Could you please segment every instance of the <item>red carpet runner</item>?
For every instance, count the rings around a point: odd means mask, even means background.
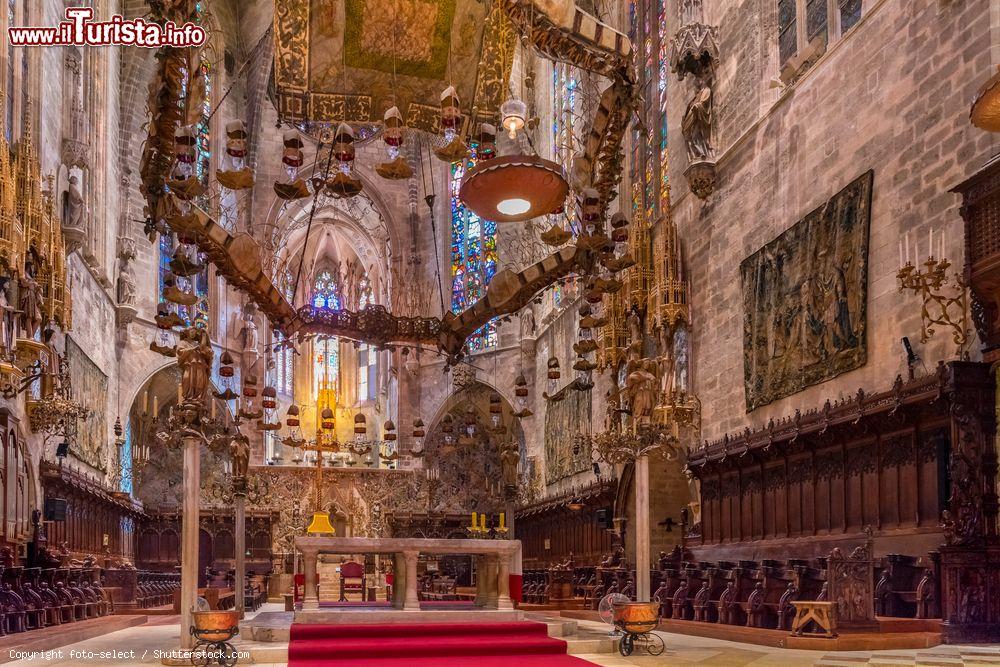
[[[506,623],[443,623],[354,625],[293,624],[291,628],[288,666],[296,667],[511,667],[510,656],[516,656],[517,667],[592,667],[593,663],[566,655],[566,641],[549,637],[545,623],[529,622],[510,622]]]

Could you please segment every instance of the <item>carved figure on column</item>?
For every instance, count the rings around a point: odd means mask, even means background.
[[[703,24],[703,13],[702,0],[682,0],[680,7],[682,24],[671,41],[670,61],[672,69],[681,81],[690,74],[693,78],[695,91],[686,107],[681,126],[687,149],[689,164],[684,173],[692,192],[700,198],[705,199],[713,192],[715,183],[715,159],[712,135],[714,126],[714,73],[719,60],[717,28]]]
[[[62,224],[65,229],[83,229],[85,223],[86,205],[84,198],[79,187],[79,180],[75,174],[69,176],[67,189],[64,194],[62,209]]]
[[[200,404],[204,401],[209,383],[210,371],[214,354],[208,335],[203,326],[196,325],[182,330],[180,334],[180,340],[177,346],[177,362],[182,371],[181,386],[181,394],[184,402]]]
[[[238,434],[230,441],[230,454],[232,462],[233,477],[239,479],[245,479],[248,473],[250,454],[250,443],[248,437],[243,434]]]
[[[17,310],[12,304],[11,294],[14,283],[9,276],[0,276],[0,344],[4,358],[10,358],[13,354],[17,330]]]
[[[21,313],[21,325],[22,333],[25,338],[34,338],[42,323],[42,290],[36,279],[37,267],[37,257],[35,252],[32,248],[25,260],[24,271],[19,282],[19,292],[20,296],[19,309]]]
[[[239,335],[244,357],[245,370],[248,371],[252,370],[256,364],[259,357],[259,333],[257,321],[257,314],[256,307],[252,302],[248,302],[243,310],[243,326]]]
[[[626,381],[626,391],[630,399],[630,406],[633,424],[648,423],[656,401],[657,365],[655,361],[651,359],[640,358],[639,349],[640,343],[633,343]]]

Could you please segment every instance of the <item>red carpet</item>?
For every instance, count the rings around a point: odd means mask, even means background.
[[[288,666],[296,667],[510,667],[510,656],[517,656],[517,667],[585,667],[594,663],[566,655],[566,641],[548,636],[546,624],[534,622],[511,622],[507,623],[446,623],[341,625],[293,624],[291,628]]]

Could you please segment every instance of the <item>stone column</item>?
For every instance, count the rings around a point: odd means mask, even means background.
[[[187,649],[194,648],[195,639],[190,633],[190,628],[193,624],[192,610],[196,607],[198,594],[200,486],[200,454],[201,436],[190,434],[182,437],[183,449],[183,485],[184,489],[182,522],[180,610],[181,614],[180,633],[181,647]]]
[[[405,595],[402,608],[406,611],[420,611],[420,606],[417,588],[418,584],[417,568],[418,556],[418,552],[412,551],[406,551],[402,553],[405,561]]]
[[[650,602],[650,538],[649,515],[649,463],[647,455],[637,458],[635,465],[635,500],[636,522],[635,532],[636,538],[636,601],[641,602]]]
[[[485,607],[488,595],[488,585],[486,559],[485,555],[475,555],[476,571],[476,592],[475,605],[478,607]]]
[[[492,609],[497,608],[499,591],[497,586],[498,582],[498,558],[496,554],[489,554],[485,557],[484,580],[485,580],[486,594],[484,600],[484,607]]]
[[[311,549],[303,551],[304,590],[302,610],[319,610],[319,597],[317,583],[317,572],[318,550]]]
[[[395,609],[403,609],[404,605],[406,585],[406,562],[403,553],[400,552],[393,554],[393,589],[392,593],[393,605]]]
[[[497,583],[497,609],[514,609],[512,600],[510,596],[510,589],[509,582],[512,554],[506,553],[499,556],[498,562]]]
[[[245,510],[246,498],[245,494],[239,492],[234,495],[235,513],[235,608],[242,620],[245,614],[245,553],[246,549],[245,542]],[[246,484],[245,479],[241,483]]]

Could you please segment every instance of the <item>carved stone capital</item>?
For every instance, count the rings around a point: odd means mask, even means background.
[[[88,168],[89,143],[82,140],[68,138],[64,138],[62,143],[61,154],[61,159],[63,163],[70,167],[77,167],[83,169]]]

